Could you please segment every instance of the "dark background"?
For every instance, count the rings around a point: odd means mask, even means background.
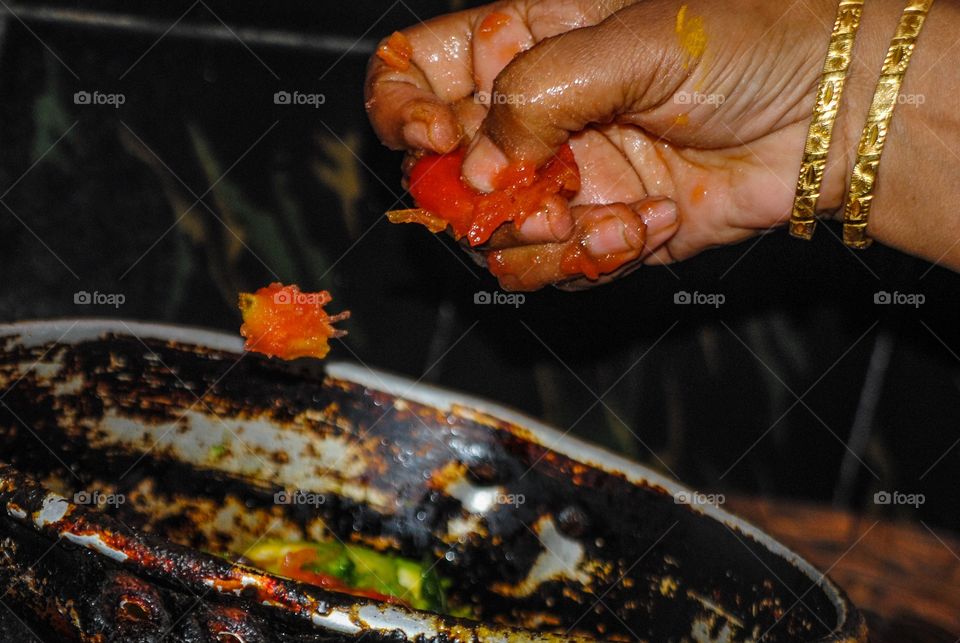
[[[333,355],[499,400],[680,479],[697,490],[815,500],[957,529],[960,500],[956,478],[960,456],[960,343],[957,274],[881,247],[854,254],[837,241],[838,229],[822,225],[812,244],[789,239],[782,231],[740,245],[708,252],[678,266],[643,269],[623,281],[585,293],[538,292],[519,307],[474,304],[475,292],[497,290],[495,281],[468,261],[451,242],[415,226],[392,226],[382,213],[407,201],[400,186],[399,155],[381,148],[367,123],[362,104],[363,70],[377,40],[400,27],[463,5],[443,2],[188,2],[9,3],[0,8],[0,266],[0,319],[11,320],[76,316],[116,316],[237,330],[236,293],[277,280],[334,292],[332,310],[351,309],[350,337],[334,346]],[[881,490],[925,494],[921,508],[876,505],[872,494]],[[324,94],[320,107],[273,104],[279,90]],[[75,91],[123,94],[121,107],[75,104]],[[722,294],[721,307],[674,304],[677,291]],[[880,291],[924,295],[920,307],[875,304]],[[74,304],[79,291],[124,295],[122,306]]]

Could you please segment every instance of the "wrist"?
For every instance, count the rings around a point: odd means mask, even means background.
[[[903,4],[903,0],[874,0],[865,4],[862,14],[861,25],[855,40],[852,59],[847,75],[842,99],[829,151],[817,210],[820,217],[829,220],[842,221],[844,200],[849,185],[856,157],[859,140],[880,73],[883,59]]]
[[[955,267],[960,263],[951,241],[960,238],[960,219],[953,214],[953,202],[957,195],[951,178],[960,168],[960,157],[954,148],[960,139],[960,120],[953,97],[960,87],[960,71],[945,53],[954,45],[960,20],[960,7],[942,0],[935,2],[918,41],[895,107],[878,173],[867,235],[877,241]],[[904,6],[903,0],[874,0],[866,5],[828,160],[819,210],[824,218],[842,220],[843,202],[857,153],[857,147],[887,49]]]

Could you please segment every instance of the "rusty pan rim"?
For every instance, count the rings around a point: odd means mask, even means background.
[[[692,491],[675,480],[639,463],[630,460],[599,446],[580,440],[517,410],[480,397],[421,382],[354,362],[332,361],[324,365],[325,372],[332,378],[349,382],[443,410],[472,411],[520,426],[543,445],[552,450],[611,474],[620,475],[630,482],[660,488],[667,496]],[[28,347],[53,342],[69,345],[102,338],[106,334],[118,334],[198,346],[219,351],[238,353],[243,351],[243,338],[222,331],[193,326],[113,318],[54,318],[0,324],[0,341],[13,341]],[[867,641],[863,619],[842,590],[824,573],[798,554],[753,524],[715,505],[707,504],[689,504],[689,509],[723,524],[755,542],[800,571],[826,594],[837,613],[837,625],[832,634],[823,641]]]

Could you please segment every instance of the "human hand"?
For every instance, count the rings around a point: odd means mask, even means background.
[[[381,140],[394,149],[443,153],[469,143],[463,176],[478,189],[490,190],[493,176],[510,163],[543,163],[564,143],[569,141],[581,171],[581,189],[568,203],[528,218],[520,229],[497,235],[494,245],[482,249],[487,263],[505,288],[529,290],[554,282],[574,287],[606,282],[639,266],[679,261],[713,246],[734,243],[772,228],[788,220],[809,115],[836,6],[831,0],[786,7],[757,0],[716,3],[700,0],[682,5],[674,0],[600,3],[577,0],[510,0],[434,19],[403,31],[413,49],[410,68],[398,71],[374,57],[367,78],[367,109]],[[824,210],[838,207],[844,190],[848,144],[845,124],[838,123],[819,204]],[[616,257],[619,267],[595,281],[564,271],[560,259],[573,244],[596,257]]]

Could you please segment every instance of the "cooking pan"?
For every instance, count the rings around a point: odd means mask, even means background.
[[[7,591],[0,599],[0,633],[15,641],[26,631],[48,641],[423,641],[867,641],[863,618],[831,580],[766,534],[664,476],[495,404],[349,363],[285,363],[243,353],[239,337],[204,330],[118,320],[58,320],[0,325],[0,580]],[[273,575],[216,555],[275,538],[298,540],[337,539],[425,561],[450,581],[450,601],[470,607],[476,619],[457,618],[338,593]]]

